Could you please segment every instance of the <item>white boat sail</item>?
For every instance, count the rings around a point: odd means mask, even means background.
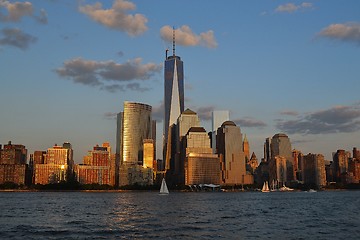
[[[164,179],[163,177],[162,182],[160,190],[160,194],[165,194],[163,195],[168,194],[169,194],[169,192],[166,184],[165,177]]]
[[[270,192],[269,186],[267,181],[265,181],[263,185],[262,192]]]

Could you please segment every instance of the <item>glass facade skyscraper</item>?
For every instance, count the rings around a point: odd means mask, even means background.
[[[122,132],[117,134],[120,139],[117,144],[120,144],[117,147],[120,153],[120,164],[127,163],[143,165],[143,139],[152,139],[152,107],[146,104],[133,102],[124,101],[124,112],[118,115],[121,127],[117,128]]]
[[[163,157],[166,162],[166,157],[171,155],[166,151],[169,151],[167,146],[170,138],[169,129],[170,125],[176,124],[177,119],[184,110],[184,80],[183,63],[180,57],[175,55],[175,47],[174,47],[172,56],[166,56],[164,72],[164,114],[165,112],[164,121],[164,130]]]

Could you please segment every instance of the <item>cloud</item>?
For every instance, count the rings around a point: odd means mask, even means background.
[[[319,36],[328,38],[341,41],[350,42],[354,42],[358,44],[360,44],[360,23],[352,22],[348,22],[350,23],[336,24],[332,24],[323,29],[319,34]]]
[[[355,132],[360,130],[360,105],[355,105],[353,106],[336,106],[329,109],[308,113],[301,116],[294,120],[278,120],[276,126],[279,129],[290,134],[294,134],[296,133],[305,135],[310,134],[319,134],[338,133],[342,133]]]
[[[0,45],[7,45],[19,48],[20,49],[24,50],[28,49],[28,48],[31,43],[35,43],[37,40],[37,38],[30,35],[21,31],[20,29],[14,28],[6,28],[1,30],[1,33],[5,36],[2,38],[0,38]]]
[[[117,114],[119,113],[110,112],[106,112],[105,114],[104,112],[104,117],[105,119],[112,120],[117,119]]]
[[[5,8],[9,14],[5,15],[0,12],[0,21],[7,22],[16,22],[20,21],[23,17],[28,16],[32,17],[39,22],[45,24],[47,23],[47,16],[46,11],[42,9],[40,12],[40,16],[37,16],[33,14],[33,8],[32,3],[28,2],[19,2],[11,3],[8,1],[2,1],[4,0],[0,1],[0,11],[2,9],[1,8]]]
[[[281,115],[296,116],[300,115],[299,114],[297,111],[287,110],[280,112]]]
[[[292,13],[297,11],[300,10],[312,9],[313,8],[313,4],[312,3],[304,2],[298,5],[293,4],[295,3],[288,3],[281,5],[278,6],[275,10],[275,12],[280,12],[280,13],[284,12],[288,13]]]
[[[175,29],[175,40],[177,44],[184,46],[203,46],[209,48],[216,48],[217,46],[218,45],[214,36],[214,32],[211,30],[201,33],[198,35],[194,34],[188,25],[184,25],[183,26],[177,29]],[[174,29],[167,25],[161,28],[160,31],[161,38],[166,41],[171,42],[173,41],[173,30]]]
[[[124,0],[115,0],[111,9],[103,9],[102,5],[99,1],[93,5],[79,5],[79,11],[89,16],[93,20],[107,27],[115,30],[127,32],[126,33],[131,36],[136,36],[141,34],[145,32],[149,28],[145,25],[148,21],[144,15],[140,14],[135,14],[133,15],[125,13],[130,10],[135,10],[136,6],[132,2]]]
[[[164,106],[165,108],[164,103],[163,101],[157,106],[153,106],[152,109],[152,119],[157,121],[158,122],[162,122],[164,118]]]
[[[243,127],[257,127],[261,128],[267,126],[263,121],[257,120],[250,117],[244,117],[246,118],[236,119],[232,121],[238,125],[238,126]]]
[[[204,106],[206,107],[201,107],[196,109],[195,112],[196,112],[200,119],[201,120],[208,121],[212,119],[212,113],[215,109],[215,107],[213,106]]]
[[[162,67],[154,63],[142,64],[142,59],[138,58],[128,61],[122,64],[117,63],[113,61],[101,61],[85,60],[81,58],[75,58],[70,60],[65,61],[62,67],[55,69],[55,72],[61,77],[71,79],[73,82],[91,86],[100,87],[100,89],[112,92],[129,90],[142,92],[148,90],[148,88],[142,88],[139,83],[134,83],[133,80],[148,80],[155,74],[161,71]],[[116,84],[106,84],[111,82]]]

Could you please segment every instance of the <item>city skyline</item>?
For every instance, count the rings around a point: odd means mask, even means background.
[[[204,12],[204,4],[185,2],[169,1],[160,4],[138,1],[108,1],[98,5],[95,1],[0,1],[0,64],[2,68],[0,72],[1,86],[0,91],[1,111],[0,143],[5,144],[9,141],[25,145],[30,153],[52,147],[55,143],[72,142],[76,164],[80,163],[82,158],[95,143],[110,142],[114,150],[116,134],[116,114],[122,111],[123,101],[141,102],[153,106],[153,117],[157,122],[157,159],[162,157],[163,103],[163,65],[166,49],[172,49],[173,26],[176,34],[176,53],[184,62],[185,106],[196,112],[207,132],[211,131],[211,111],[229,109],[231,120],[236,123],[249,140],[250,152],[255,152],[259,160],[263,157],[263,145],[266,138],[282,132],[289,136],[292,146],[304,153],[324,154],[326,160],[331,160],[331,153],[341,148],[349,151],[359,145],[360,113],[358,58],[360,39],[360,17],[357,10],[360,6],[359,1],[347,1],[345,5],[334,1],[256,1],[208,2]]]

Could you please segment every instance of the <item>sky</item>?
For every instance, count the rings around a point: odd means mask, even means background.
[[[150,104],[153,108],[153,119],[157,120],[157,157],[161,159],[164,86],[163,68],[166,48],[172,49],[172,28],[176,31],[176,54],[184,61],[185,107],[197,112],[204,128],[211,132],[211,111],[216,110],[230,110],[230,119],[237,124],[248,138],[251,152],[255,152],[259,160],[263,157],[263,144],[266,138],[282,132],[288,135],[294,148],[305,153],[321,153],[328,161],[337,149],[351,151],[353,147],[360,147],[360,1],[354,0],[343,1],[325,0],[308,1],[246,0],[213,1],[167,0],[150,1],[140,0],[126,1],[58,0],[10,1],[0,0],[0,144],[14,143],[26,145],[29,154],[37,150],[44,150],[67,141],[73,144],[75,163],[81,163],[83,156],[97,144],[108,141],[115,150],[116,114],[123,110],[124,100]]]

